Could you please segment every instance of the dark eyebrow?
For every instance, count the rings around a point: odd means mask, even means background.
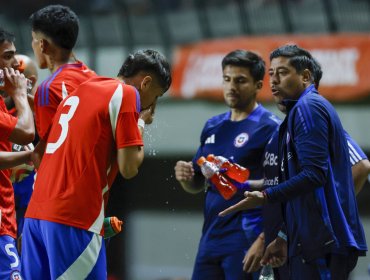
[[[17,52],[10,50],[3,52],[3,54],[14,54]]]
[[[280,69],[288,70],[289,68],[285,66],[280,66],[275,69],[277,70],[282,70]],[[268,71],[273,71],[272,67],[271,69],[270,67]]]

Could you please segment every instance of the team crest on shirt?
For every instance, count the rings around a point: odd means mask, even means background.
[[[235,138],[234,142],[234,146],[238,148],[242,147],[246,144],[249,139],[249,135],[245,132],[240,134]]]
[[[19,271],[13,271],[10,278],[12,280],[22,280],[22,279],[21,275]]]

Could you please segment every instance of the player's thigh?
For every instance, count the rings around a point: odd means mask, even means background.
[[[358,255],[354,252],[352,252],[347,255],[333,254],[330,255],[330,259],[329,263],[331,275],[332,279],[341,280],[343,280],[348,279],[350,272],[354,269],[356,265],[358,260]]]
[[[199,250],[197,255],[193,271],[192,280],[202,280],[206,279],[219,280],[223,280],[225,279],[224,274],[224,272],[221,266],[221,258],[213,256],[212,254]]]
[[[42,239],[42,233],[40,227],[40,221],[35,219],[26,218],[25,220],[22,237],[22,248],[21,269],[22,276],[26,279],[41,279],[46,280],[51,279],[48,258],[45,246]]]
[[[48,255],[51,274],[52,279],[85,279],[91,275],[92,272],[97,273],[100,275],[90,279],[106,279],[106,262],[101,260],[105,259],[105,249],[104,242],[101,235],[77,228],[61,224],[45,221],[41,221],[43,229],[47,233],[48,239],[44,241]]]
[[[330,271],[326,263],[326,259],[324,258],[314,260],[310,262],[304,262],[301,256],[296,256],[289,259],[289,265],[290,279],[311,280],[315,279],[322,280],[331,280]]]
[[[0,237],[0,280],[17,279],[13,277],[18,276],[19,280],[20,273],[21,267],[20,259],[16,247],[15,239],[9,236],[5,235]]]
[[[286,262],[283,266],[276,268],[274,268],[274,272],[275,280],[289,280],[289,269],[287,264]]]
[[[243,270],[243,264],[242,262],[244,258],[245,254],[245,250],[239,250],[241,251],[234,252],[229,254],[223,258],[222,262],[222,266],[225,276],[225,280],[258,280],[259,274],[258,272],[252,273],[245,273]]]

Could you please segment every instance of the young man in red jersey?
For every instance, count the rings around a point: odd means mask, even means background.
[[[34,137],[34,128],[32,112],[27,101],[26,80],[23,74],[20,74],[17,69],[19,65],[18,60],[14,57],[16,50],[14,43],[15,39],[14,35],[0,28],[0,67],[4,72],[5,85],[2,89],[6,94],[12,98],[18,113],[17,117],[12,116],[8,111],[2,97],[0,97],[0,153],[1,157],[0,168],[8,168],[17,164],[17,160],[21,159],[18,164],[24,162],[23,153],[9,157],[6,156],[6,152],[10,152],[12,148],[11,142],[23,145],[32,141]],[[0,279],[16,279],[11,277],[19,276],[20,262],[15,244],[16,235],[16,226],[13,188],[10,179],[10,169],[0,170],[0,269]]]
[[[27,210],[23,233],[22,256],[23,272],[26,279],[106,279],[107,275],[106,267],[105,246],[102,238],[104,214],[111,180],[117,172],[117,167],[123,177],[130,178],[136,175],[144,157],[142,136],[144,125],[151,122],[156,101],[169,88],[171,81],[169,65],[165,58],[156,51],[148,50],[137,52],[126,59],[116,79],[97,76],[82,84],[62,102],[57,111],[48,138],[45,152],[38,171],[33,194]]]
[[[42,155],[45,148],[45,144],[52,121],[57,108],[61,101],[73,91],[81,84],[96,74],[83,63],[74,57],[73,50],[77,40],[79,29],[79,21],[77,16],[70,8],[60,5],[49,5],[37,11],[31,15],[32,33],[32,46],[38,66],[42,69],[48,69],[53,74],[40,84],[36,91],[34,99],[36,126],[40,141],[36,150]],[[36,168],[40,163],[35,161]]]

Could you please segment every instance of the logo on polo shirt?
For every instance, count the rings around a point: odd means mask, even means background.
[[[11,278],[9,279],[14,280],[22,280],[22,278],[19,271],[13,271],[11,275]]]
[[[242,147],[246,144],[249,139],[249,135],[246,133],[242,133],[240,134],[235,138],[234,142],[234,146],[238,148]]]
[[[207,138],[205,142],[205,144],[214,144],[215,142],[215,134],[213,134]]]

